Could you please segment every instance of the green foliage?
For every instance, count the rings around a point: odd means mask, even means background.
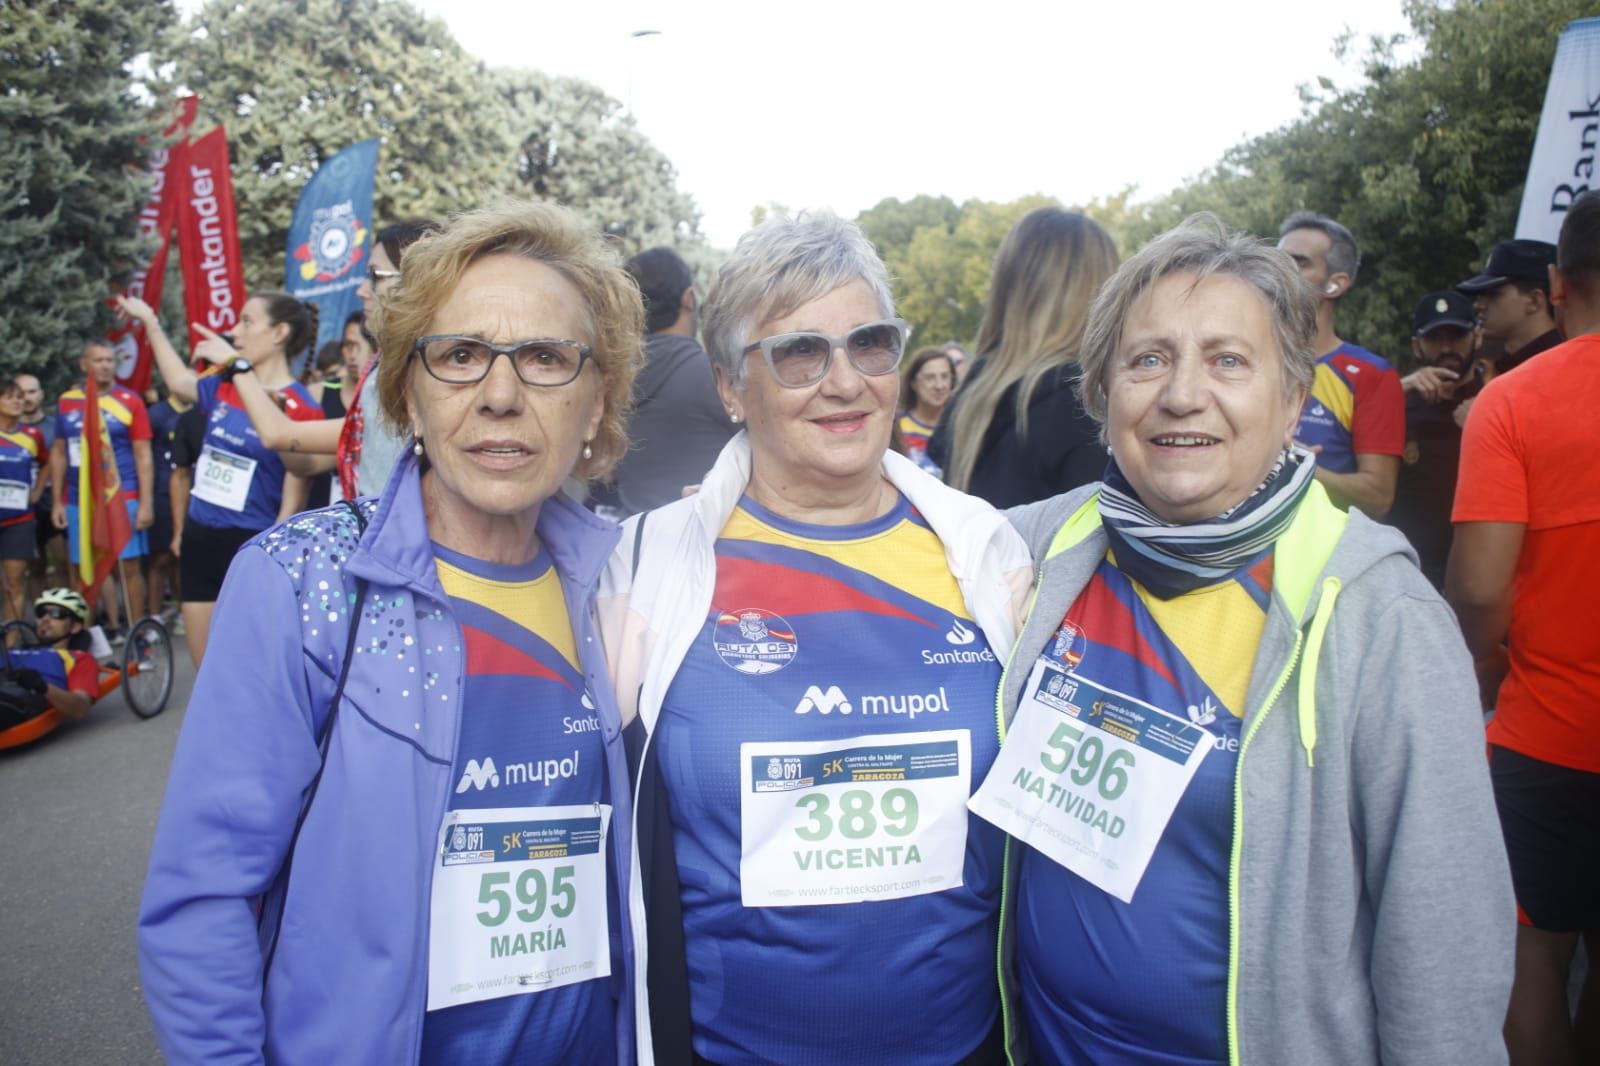
[[[516,144],[511,190],[572,206],[618,240],[625,256],[659,244],[685,249],[701,243],[697,211],[691,198],[677,190],[675,167],[643,135],[619,103],[597,87],[577,79],[522,70],[493,72],[492,83],[508,112],[509,126]]]
[[[0,331],[6,338],[0,372],[40,371],[48,387],[59,386],[75,368],[82,341],[105,331],[112,321],[103,304],[111,283],[132,272],[149,249],[138,237],[136,216],[149,184],[139,169],[159,140],[162,122],[149,105],[133,95],[132,61],[152,48],[173,17],[170,3],[128,3],[123,0],[12,1],[0,19]]]
[[[1036,195],[1001,204],[972,199],[959,206],[944,197],[921,196],[906,202],[888,198],[858,215],[857,221],[885,261],[892,278],[898,312],[915,330],[914,346],[943,343],[953,339],[969,348],[979,326],[987,296],[993,257],[1006,233],[1028,212],[1040,206],[1057,205],[1051,198]]]
[[[677,190],[674,167],[639,131],[617,102],[589,83],[530,71],[489,70],[464,52],[439,19],[427,17],[403,0],[212,0],[184,25],[173,47],[176,79],[202,96],[201,129],[213,116],[224,122],[232,149],[239,224],[250,287],[281,284],[286,231],[300,190],[322,160],[369,136],[383,139],[374,201],[377,224],[420,215],[439,218],[509,195],[537,196],[567,204],[619,239],[625,254],[656,244],[698,245],[698,215],[691,200]]]
[[[1355,288],[1342,302],[1334,324],[1340,335],[1404,363],[1409,359],[1409,312],[1426,291],[1447,288],[1476,272],[1492,246],[1512,234],[1559,31],[1570,20],[1592,14],[1592,0],[1409,0],[1406,10],[1420,51],[1412,62],[1397,59],[1398,40],[1370,40],[1363,61],[1364,83],[1341,94],[1328,83],[1306,92],[1304,114],[1288,126],[1236,146],[1198,180],[1131,213],[1116,236],[1125,252],[1197,210],[1214,211],[1235,227],[1273,237],[1283,216],[1307,208],[1338,219],[1351,229],[1362,247],[1363,261]]]
[[[371,137],[382,137],[374,206],[379,224],[415,216],[442,216],[480,204],[505,188],[513,144],[503,109],[484,66],[466,54],[441,22],[398,0],[212,0],[185,22],[171,44],[175,79],[202,97],[197,130],[221,120],[230,144],[238,222],[249,288],[282,287],[287,228],[300,190],[321,163],[349,145]]]

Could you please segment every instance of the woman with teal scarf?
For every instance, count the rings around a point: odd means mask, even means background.
[[[1039,565],[1039,592],[1000,686],[1005,746],[971,806],[1011,834],[1000,946],[1008,979],[1007,1039],[1012,1062],[1214,1064],[1492,1063],[1506,1057],[1499,1036],[1511,980],[1510,885],[1487,778],[1471,663],[1449,610],[1420,574],[1400,534],[1332,506],[1292,434],[1313,373],[1314,301],[1288,257],[1203,215],[1154,241],[1121,267],[1098,294],[1086,332],[1080,390],[1112,454],[1103,482],[1011,513]]]

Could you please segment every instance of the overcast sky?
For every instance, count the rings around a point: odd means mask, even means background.
[[[583,77],[630,105],[643,132],[671,159],[703,215],[702,228],[715,246],[728,247],[748,225],[752,207],[773,201],[793,208],[825,206],[848,216],[885,198],[930,194],[1004,201],[1037,191],[1074,204],[1136,184],[1142,197],[1158,196],[1217,160],[1225,149],[1247,136],[1268,131],[1299,114],[1297,87],[1322,75],[1348,85],[1359,75],[1353,60],[1340,64],[1332,43],[1347,28],[1362,36],[1406,31],[1399,0],[1362,0],[1286,6],[1275,0],[1083,4],[972,0],[964,4],[815,0],[799,3],[606,0],[533,5],[523,0],[412,0],[443,19],[465,49],[495,66],[520,66]]]

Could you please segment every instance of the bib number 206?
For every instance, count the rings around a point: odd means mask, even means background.
[[[523,906],[515,909],[516,916],[523,922],[536,923],[543,918],[547,905],[551,916],[558,919],[569,917],[575,906],[576,896],[573,884],[574,866],[567,865],[556,868],[547,882],[544,872],[536,867],[521,871],[512,886],[512,874],[508,872],[491,872],[483,874],[480,884],[479,902],[490,905],[493,909],[476,912],[478,923],[493,929],[504,923],[513,911],[512,891]]]
[[[1103,799],[1112,800],[1118,798],[1128,786],[1128,771],[1135,763],[1133,752],[1119,748],[1106,755],[1105,746],[1099,737],[1091,736],[1085,739],[1083,729],[1063,721],[1058,724],[1047,742],[1047,749],[1040,754],[1040,762],[1045,768],[1058,775],[1068,771],[1072,781],[1079,786],[1087,786],[1093,781]]]

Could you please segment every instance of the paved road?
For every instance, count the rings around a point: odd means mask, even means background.
[[[135,921],[149,850],[170,760],[193,679],[193,668],[180,637],[175,642],[177,676],[168,710],[154,719],[139,721],[116,693],[99,702],[82,723],[66,726],[30,747],[0,752],[0,838],[7,842],[0,865],[0,967],[5,993],[0,999],[0,1063],[15,1066],[51,1063],[114,1064],[118,1066],[162,1062],[143,1004],[135,956]]]

